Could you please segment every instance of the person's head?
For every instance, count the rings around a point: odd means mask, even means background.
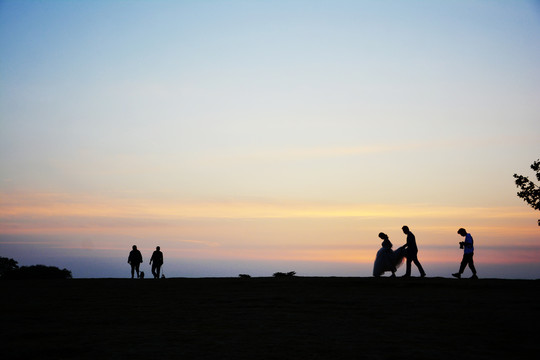
[[[461,228],[456,232],[460,235],[464,237],[465,237],[467,233],[465,229],[463,228]]]
[[[160,250],[160,246],[157,246],[156,249],[158,252]]]
[[[133,250],[137,250],[137,246],[135,245],[133,245],[132,248]]]
[[[378,236],[380,236],[378,237],[384,240],[388,240],[388,235],[382,232],[381,233],[380,232]]]
[[[407,227],[406,225],[402,227],[402,231],[406,234],[410,233],[409,232],[409,230],[408,225]]]

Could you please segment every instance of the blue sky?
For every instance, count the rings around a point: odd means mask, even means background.
[[[159,241],[176,259],[214,265],[216,275],[229,274],[214,264],[230,261],[284,261],[312,261],[314,266],[305,272],[333,274],[323,255],[346,273],[363,275],[351,263],[369,263],[378,248],[377,232],[389,232],[397,246],[401,241],[400,227],[406,223],[419,232],[433,264],[459,261],[459,253],[449,256],[440,247],[455,248],[457,227],[465,226],[494,248],[493,258],[503,259],[508,245],[538,249],[537,214],[517,197],[512,173],[530,173],[529,165],[540,156],[540,67],[540,4],[530,1],[80,1],[0,1],[0,252],[28,264],[40,259],[28,254],[48,250],[51,263],[90,257],[87,245],[121,259],[134,242],[150,251]],[[255,224],[242,233],[246,221]],[[86,267],[73,271],[86,275]]]

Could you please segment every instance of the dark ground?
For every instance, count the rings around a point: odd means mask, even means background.
[[[425,359],[524,359],[538,353],[540,342],[537,329],[540,318],[540,280],[500,280],[496,279],[464,280],[436,278],[412,279],[368,278],[293,278],[144,279],[88,279],[29,281],[0,281],[1,352],[3,359],[263,359],[394,359],[398,358]]]

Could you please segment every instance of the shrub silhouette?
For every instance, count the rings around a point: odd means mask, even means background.
[[[17,269],[6,272],[2,278],[9,279],[72,279],[72,274],[70,270],[64,269],[59,269],[58,267],[41,265],[34,265],[32,266],[23,266]]]
[[[296,274],[295,270],[287,273],[280,272],[277,272],[273,274],[273,277],[294,277]]]

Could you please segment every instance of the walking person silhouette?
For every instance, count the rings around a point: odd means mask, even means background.
[[[467,232],[464,228],[460,228],[457,232],[461,236],[465,237],[465,241],[459,243],[460,247],[464,249],[464,252],[460,267],[458,272],[451,275],[459,279],[461,278],[461,275],[464,271],[467,264],[471,270],[473,274],[470,279],[478,279],[476,270],[474,264],[473,258],[474,252],[474,242],[471,234]]]
[[[153,253],[150,260],[150,263],[152,266],[151,270],[153,275],[155,279],[159,279],[161,267],[163,264],[163,254],[160,250],[160,246],[157,246],[155,251]]]
[[[137,278],[141,277],[140,276],[139,268],[141,263],[143,262],[142,253],[138,250],[136,245],[132,245],[132,250],[129,255],[127,263],[128,262],[131,266],[131,277],[133,280],[135,271],[137,274]]]
[[[403,226],[402,229],[403,233],[407,235],[406,245],[402,246],[407,249],[406,256],[407,259],[406,264],[406,274],[402,277],[411,277],[411,262],[414,262],[420,273],[421,277],[425,277],[426,274],[417,257],[418,250],[414,234],[409,230],[408,226]]]

